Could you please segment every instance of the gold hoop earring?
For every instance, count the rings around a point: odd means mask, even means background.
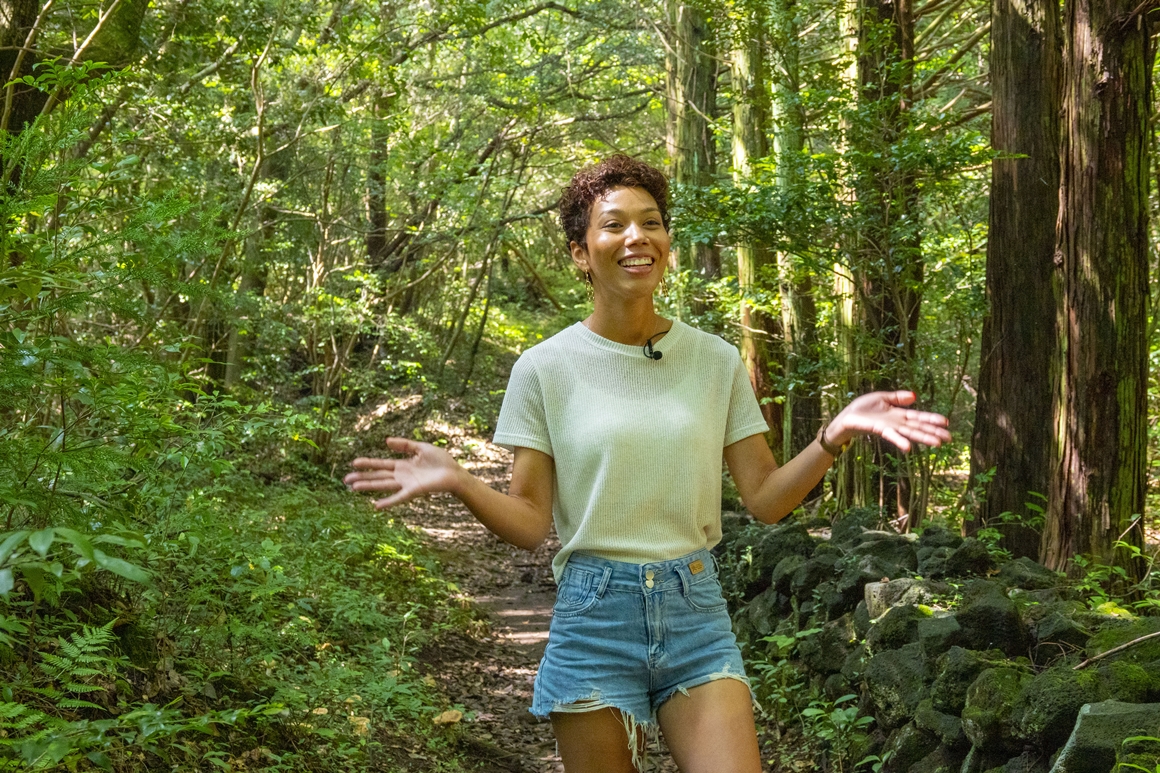
[[[669,291],[668,283],[664,274],[662,274],[659,285],[659,289],[662,296],[668,297]]]
[[[586,271],[584,275],[585,279],[587,297],[590,303],[594,301],[594,288],[590,272]]]

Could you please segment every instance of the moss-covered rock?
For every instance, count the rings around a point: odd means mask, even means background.
[[[748,625],[752,632],[760,636],[767,636],[777,627],[779,619],[785,610],[785,597],[780,596],[774,587],[770,587],[760,593],[747,604],[743,612],[744,620]]]
[[[961,640],[966,647],[977,650],[999,649],[1011,656],[1023,655],[1028,651],[1029,633],[1014,602],[1003,593],[1000,587],[993,583],[977,582],[967,587],[963,604],[955,617],[962,629]]]
[[[844,545],[851,542],[864,531],[870,529],[875,529],[883,519],[882,511],[877,508],[862,507],[849,509],[831,524],[831,543],[837,545]]]
[[[956,618],[951,615],[929,617],[919,621],[917,628],[918,639],[925,659],[928,663],[932,663],[939,657],[962,642],[962,629]]]
[[[798,645],[798,651],[803,663],[814,672],[826,675],[840,672],[845,661],[856,644],[851,615],[846,615],[823,626],[822,630],[816,634],[803,638]]]
[[[908,573],[906,569],[875,555],[850,555],[841,559],[833,568],[840,573],[834,586],[844,603],[849,605],[847,611],[852,611],[859,601],[864,599],[864,590],[867,584],[895,578]]]
[[[968,538],[947,558],[945,570],[946,576],[955,577],[983,576],[995,570],[997,562],[984,544],[975,538]]]
[[[771,585],[781,594],[788,596],[792,594],[792,581],[795,574],[809,559],[805,556],[800,554],[792,554],[780,560],[775,567],[771,576]]]
[[[912,571],[917,568],[917,558],[914,541],[906,535],[901,535],[888,532],[864,532],[849,552],[854,556],[873,556],[903,569]]]
[[[1021,755],[1009,759],[999,770],[1003,773],[1048,773],[1047,757],[1035,749],[1025,751]]]
[[[955,646],[937,660],[934,667],[935,679],[931,689],[932,705],[937,710],[956,715],[960,714],[965,706],[968,689],[985,669],[1004,664],[1005,660],[1001,651],[979,652]]]
[[[1127,739],[1122,742],[1116,758],[1118,773],[1134,773],[1141,768],[1147,771],[1154,771],[1160,767],[1160,738],[1143,736]]]
[[[790,521],[774,526],[748,527],[742,530],[726,549],[726,564],[734,569],[726,575],[728,582],[737,586],[733,591],[748,601],[770,586],[773,571],[780,561],[790,555],[808,556],[813,553],[817,542],[802,524]]]
[[[1010,754],[1002,745],[993,745],[986,747],[972,746],[966,756],[959,773],[1002,773],[1005,764]]]
[[[1086,655],[1090,658],[1149,634],[1160,632],[1160,617],[1146,617],[1127,620],[1117,623],[1105,624],[1103,629],[1094,634],[1087,643]],[[1140,664],[1145,664],[1160,660],[1160,636],[1153,639],[1142,642],[1110,657],[1120,662],[1130,662]]]
[[[883,748],[881,756],[885,758],[880,773],[905,773],[916,763],[928,754],[938,742],[936,737],[919,728],[912,722],[901,726],[890,733]]]
[[[1060,582],[1062,576],[1027,557],[1022,557],[1004,563],[1000,566],[997,576],[997,580],[1006,587],[1035,590],[1051,588]]]
[[[859,638],[864,638],[869,630],[871,622],[871,617],[865,599],[856,606],[852,614],[855,631]]]
[[[1085,705],[1080,710],[1073,730],[1050,773],[1107,773],[1114,765],[1122,744],[1126,738],[1136,736],[1160,737],[1160,704],[1129,704],[1116,701],[1106,701],[1098,703]]]
[[[1033,633],[1036,643],[1040,647],[1047,647],[1051,653],[1058,654],[1060,650],[1066,651],[1071,648],[1085,648],[1091,635],[1089,631],[1074,619],[1058,611],[1053,611],[1038,621],[1034,626]]]
[[[927,697],[921,655],[916,643],[899,649],[886,651],[869,658],[862,675],[869,697],[875,708],[875,715],[880,725],[887,730],[905,723],[913,716],[920,701]]]
[[[947,576],[947,561],[954,552],[954,548],[948,547],[920,547],[917,552],[918,564],[917,573],[923,577],[938,578]]]
[[[963,539],[960,535],[945,527],[938,525],[929,525],[922,532],[919,539],[919,547],[941,548],[943,547],[956,548],[962,544]]]
[[[808,600],[817,586],[824,582],[832,579],[836,574],[835,565],[841,556],[836,552],[828,551],[819,552],[796,569],[790,580],[790,594],[800,601]]]
[[[858,682],[861,678],[870,659],[865,646],[865,642],[857,642],[854,648],[847,657],[842,667],[841,673],[848,680],[852,682]]]
[[[931,603],[935,598],[950,591],[950,587],[944,583],[922,580],[910,577],[905,577],[885,582],[868,582],[864,590],[864,599],[871,617],[875,618],[879,617],[892,607],[906,604],[923,605]]]
[[[1018,699],[1032,676],[1022,668],[997,667],[984,670],[968,689],[965,707],[961,715],[964,732],[974,746],[996,750],[1000,748],[1017,750],[1018,742],[1012,720],[1012,715]]]
[[[892,608],[872,624],[866,636],[866,644],[871,654],[876,654],[885,650],[896,649],[918,641],[918,628],[920,621],[926,620],[930,615],[914,605],[905,605]]]
[[[1065,663],[1044,671],[1033,678],[1019,697],[1017,711],[1017,731],[1020,736],[1035,743],[1047,751],[1054,751],[1065,743],[1073,728],[1077,714],[1083,705],[1097,701],[1100,694],[1100,686],[1097,672],[1093,670],[1074,671],[1072,664]]]
[[[964,753],[940,745],[932,752],[913,765],[907,773],[959,773],[962,767],[964,759]]]
[[[940,742],[944,745],[951,748],[966,748],[967,742],[960,717],[935,710],[930,698],[920,702],[916,709],[914,722],[917,727],[939,738]]]

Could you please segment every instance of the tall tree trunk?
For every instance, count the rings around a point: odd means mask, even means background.
[[[21,53],[40,11],[40,0],[0,0],[0,86],[4,86],[2,91],[4,116],[7,120],[6,129],[18,132],[39,113],[47,98],[46,94],[30,86],[9,82],[34,72],[33,67],[40,59],[35,50]]]
[[[235,307],[235,317],[230,320],[224,374],[224,384],[227,389],[231,389],[241,382],[253,330],[245,331],[242,327],[254,324],[249,314],[255,309],[255,300],[264,295],[267,282],[267,272],[263,257],[263,245],[273,238],[275,212],[268,206],[259,207],[258,222],[254,231],[246,240],[242,271]]]
[[[674,181],[682,186],[708,187],[712,184],[716,166],[715,139],[710,121],[716,111],[717,63],[713,54],[707,13],[699,6],[672,0],[667,0],[670,36],[666,69],[669,75],[668,89],[670,118],[669,149]],[[697,243],[693,248],[688,267],[695,270],[708,280],[720,277],[720,252],[716,245]]]
[[[786,426],[783,452],[786,459],[792,458],[812,442],[820,425],[821,410],[816,373],[817,352],[816,309],[810,275],[795,256],[785,250],[778,255],[782,317],[786,353],[785,362],[786,381],[790,386],[786,392]],[[802,154],[805,142],[805,120],[800,100],[799,33],[796,19],[797,5],[795,0],[774,0],[771,5],[771,29],[773,33],[773,48],[779,55],[774,77],[774,140],[778,186],[783,201],[800,197]],[[820,482],[810,497],[821,492]]]
[[[1056,302],[1050,278],[1054,271],[1056,222],[1059,205],[1059,131],[1061,47],[1058,0],[993,0],[990,63],[993,96],[992,147],[1006,157],[993,161],[986,274],[988,312],[983,323],[981,358],[971,463],[972,481],[994,468],[997,474],[983,489],[984,498],[967,530],[972,532],[982,525],[997,526],[1003,534],[1002,545],[1017,556],[1038,557],[1040,533],[1028,527],[1000,522],[1002,513],[1028,514],[1025,502],[1041,505],[1031,494],[1048,495],[1052,465],[1052,387],[1049,375],[1056,344]]]
[[[750,379],[769,428],[767,439],[775,452],[783,448],[783,402],[774,400],[775,394],[770,373],[777,367],[775,341],[781,336],[775,319],[754,304],[753,297],[762,293],[760,278],[764,269],[773,262],[774,256],[759,239],[751,238],[736,245],[739,287],[741,291],[740,312],[740,348]],[[769,111],[765,59],[764,20],[758,10],[748,12],[731,55],[731,83],[733,94],[733,175],[736,186],[749,186],[752,179],[752,161],[768,155],[767,130]]]
[[[1138,0],[1069,0],[1065,13],[1060,210],[1057,237],[1058,284],[1061,302],[1055,409],[1057,446],[1042,553],[1046,566],[1063,570],[1075,554],[1086,554],[1108,562],[1126,557],[1112,546],[1122,532],[1131,544],[1142,545],[1141,528],[1127,530],[1132,518],[1144,510],[1146,454],[1149,145],[1150,81],[1153,54]]]
[[[866,358],[865,389],[897,389],[906,385],[914,353],[923,275],[916,172],[897,156],[895,146],[907,129],[913,78],[914,28],[911,0],[863,0],[858,57],[861,117],[852,134],[858,153],[856,180],[860,233],[854,278],[865,331]],[[874,442],[878,502],[909,524],[909,493],[899,453],[887,442]]]
[[[848,265],[834,264],[832,292],[835,300],[834,325],[843,367],[840,394],[849,394],[863,388],[863,351],[859,344],[861,312],[854,277],[854,267],[858,265],[857,233],[838,246],[847,252]],[[855,506],[867,506],[870,502],[870,445],[857,440],[848,452],[837,458],[834,475],[834,495],[840,512]],[[860,101],[859,61],[858,56],[861,21],[860,0],[844,0],[840,6],[838,19],[843,51],[847,64],[841,74],[841,83],[852,102]],[[857,134],[852,110],[842,115],[839,148],[841,158],[853,157],[848,152],[855,143]],[[857,198],[856,185],[846,185],[841,189],[842,205],[856,210]],[[853,168],[846,177],[852,180],[856,178],[857,170]]]

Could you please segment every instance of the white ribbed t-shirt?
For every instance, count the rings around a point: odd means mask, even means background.
[[[654,348],[664,354],[660,361],[646,358],[641,347],[612,342],[578,323],[523,352],[513,368],[493,440],[505,448],[529,447],[553,456],[555,466],[554,521],[562,547],[552,564],[558,582],[570,553],[580,551],[612,560],[640,563],[673,559],[719,542],[722,451],[725,446],[768,430],[736,348],[719,338],[677,321]]]

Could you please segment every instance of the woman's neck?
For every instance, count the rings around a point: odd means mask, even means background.
[[[609,304],[596,301],[593,314],[584,320],[584,324],[591,330],[602,337],[615,342],[630,345],[643,345],[649,338],[656,338],[658,333],[666,332],[671,328],[672,322],[656,314],[651,297],[639,303],[627,304]]]

